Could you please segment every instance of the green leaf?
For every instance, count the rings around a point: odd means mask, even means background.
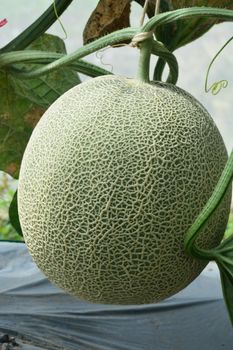
[[[78,75],[69,68],[63,68],[52,72],[39,78],[29,79],[18,78],[10,73],[7,69],[0,69],[0,87],[1,91],[0,98],[0,169],[15,177],[18,177],[21,160],[23,153],[32,131],[38,121],[47,108],[62,94],[72,87],[80,83]],[[62,53],[66,53],[65,46],[62,40],[55,36],[44,34],[31,45],[27,49]],[[22,64],[16,66],[22,68],[29,67]],[[39,66],[34,64],[30,66],[31,69]]]
[[[16,231],[19,235],[23,236],[22,230],[20,224],[18,213],[17,196],[17,191],[16,191],[12,200],[11,205],[10,203],[9,213],[9,217],[11,224]]]
[[[168,48],[168,49],[173,51],[178,48],[187,44],[198,38],[204,34],[215,24],[220,22],[219,20],[211,18],[194,18],[191,19],[179,21],[174,22],[172,26],[168,25],[163,26],[159,28],[156,32],[157,38],[165,44]],[[180,0],[172,0],[170,2],[174,10],[179,9],[190,7],[199,6],[212,7],[219,8],[223,8],[233,10],[233,5],[232,0]],[[161,6],[168,2],[167,0],[162,0]]]
[[[176,21],[157,28],[156,31],[156,38],[164,44],[170,51],[170,45],[168,44],[172,43],[172,41],[174,37],[174,35],[177,31],[177,21]],[[160,13],[161,13],[174,10],[171,0],[161,0],[160,7]]]
[[[170,51],[174,51],[176,49],[189,43],[198,38],[204,34],[215,24],[222,22],[216,19],[210,18],[199,18],[201,17],[179,21],[181,20],[161,26],[156,29],[156,38],[164,44]],[[160,0],[160,13],[180,9],[199,6],[212,7],[218,8],[233,9],[233,5],[232,0]],[[148,4],[147,14],[149,18],[153,17],[155,8],[156,0],[151,0]],[[133,0],[143,6],[146,0]]]

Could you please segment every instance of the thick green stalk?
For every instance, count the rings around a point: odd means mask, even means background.
[[[159,57],[158,61],[156,63],[153,76],[153,80],[161,81],[162,79],[162,75],[165,67],[166,61],[161,57]]]
[[[28,78],[34,78],[44,74],[50,73],[50,72],[55,70],[62,66],[68,66],[72,62],[76,60],[84,57],[105,47],[111,45],[124,41],[132,39],[134,35],[138,34],[138,28],[127,28],[112,33],[100,38],[95,41],[88,44],[80,48],[74,52],[70,54],[64,56],[48,64],[43,67],[36,69],[28,73]],[[7,53],[0,55],[0,67],[6,66],[13,63],[12,61],[16,58],[16,53]],[[30,51],[25,50],[25,56],[30,55]],[[41,58],[43,55],[41,52]]]
[[[153,39],[152,37],[141,42],[139,47],[140,49],[140,55],[139,59],[137,76],[138,80],[148,83],[149,83],[150,79],[149,77],[150,65],[150,59],[152,47]]]
[[[175,85],[178,79],[178,75],[179,71],[178,63],[175,56],[160,42],[155,40],[153,42],[152,50],[152,54],[157,55],[159,58],[158,63],[161,59],[161,61],[167,63],[170,71],[167,79],[166,82],[170,83]],[[158,77],[154,75],[152,80],[157,80],[162,81],[162,74]]]
[[[42,51],[26,50],[0,54],[0,67],[8,66],[9,68],[13,64],[25,62],[43,64],[47,65],[39,69],[35,69],[32,71],[22,72],[22,77],[27,78],[32,78],[39,76],[55,69],[61,66],[72,66],[74,62],[76,66],[80,62],[80,58],[83,57],[104,47],[108,44],[113,44],[126,39],[131,39],[140,31],[136,28],[131,28],[127,29],[124,29],[101,38],[77,50],[73,54],[64,55]],[[170,69],[170,74],[168,80],[168,82],[175,84],[178,76],[178,64],[175,56],[171,53],[159,42],[152,40],[152,53],[159,56],[163,57],[168,64]],[[90,69],[88,75],[92,76],[97,76],[95,71],[92,75]]]
[[[35,50],[28,51],[17,51],[12,53],[8,53],[1,55],[2,61],[1,63],[8,62],[9,68],[8,66],[8,71],[19,78],[30,78],[30,74],[31,70],[28,70],[24,68],[19,68],[13,64],[21,63],[40,64],[48,64],[67,55],[64,54],[51,52],[49,52]],[[96,77],[102,75],[112,74],[111,72],[93,64],[80,59],[71,62],[68,67],[80,73],[87,75],[91,77]]]

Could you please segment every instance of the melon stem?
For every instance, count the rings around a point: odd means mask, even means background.
[[[150,82],[150,76],[149,78],[150,72],[150,59],[152,47],[153,39],[152,37],[150,38],[149,38],[140,43],[140,53],[138,67],[137,76],[138,80],[148,83]]]

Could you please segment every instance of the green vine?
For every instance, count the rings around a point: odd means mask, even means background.
[[[174,84],[175,85],[178,79],[179,70],[178,63],[175,56],[164,46],[161,42],[154,40],[152,47],[152,54],[153,54],[159,57],[158,61],[164,62],[164,66],[167,63],[169,67],[169,73],[168,77],[166,81],[168,83]],[[162,81],[162,77],[159,78],[161,79],[156,79],[154,75],[152,80],[157,80]]]
[[[40,51],[19,51],[0,54],[0,67],[11,67],[11,65],[24,62],[45,64],[44,66],[38,69],[28,71],[24,70],[21,73],[21,77],[26,78],[33,78],[50,72],[63,66],[71,66],[75,62],[77,70],[82,73],[79,69],[78,60],[109,45],[113,45],[119,42],[132,39],[139,32],[139,28],[127,28],[115,32],[98,39],[92,43],[88,44],[72,53],[67,55],[63,55],[59,56],[52,53]],[[178,64],[175,56],[168,51],[162,44],[154,40],[152,42],[152,53],[156,55],[161,55],[167,62],[170,68],[169,82],[175,84],[178,77]],[[17,71],[18,77],[20,74],[20,70]],[[47,63],[49,57],[51,63]],[[107,74],[111,74],[111,72],[106,72]],[[12,69],[11,73],[15,73]],[[91,76],[93,74],[87,74]]]
[[[149,83],[150,79],[149,76],[150,60],[152,48],[153,40],[152,36],[151,38],[145,40],[141,42],[140,47],[140,57],[138,65],[138,69],[137,78],[142,81],[148,83]]]
[[[191,8],[181,9],[159,14],[152,18],[141,28],[126,28],[107,35],[92,42],[72,53],[57,59],[52,62],[32,71],[24,72],[24,77],[31,78],[37,77],[41,75],[46,74],[60,67],[69,65],[76,60],[84,57],[107,46],[116,44],[123,41],[132,40],[135,35],[141,32],[147,32],[154,31],[156,27],[178,20],[196,17],[207,17],[226,20],[233,21],[233,13],[231,10],[199,7],[193,7]],[[171,52],[164,50],[164,45],[162,48],[154,39],[152,46],[152,54],[155,54],[164,59],[168,62],[170,70],[169,78],[169,82],[175,84],[178,76],[178,66],[175,57]],[[12,64],[11,54],[11,53],[7,56],[4,54],[0,55],[0,67]],[[29,52],[24,52],[26,57]]]
[[[74,62],[109,45],[112,45],[121,41],[129,40],[137,33],[137,29],[129,28],[127,29],[123,29],[110,34],[84,46],[81,48],[70,54],[60,56],[59,58],[54,56],[54,53],[38,51],[36,52],[26,50],[6,53],[0,54],[0,67],[10,67],[12,64],[24,62],[32,63],[32,61],[36,54],[36,60],[41,63],[44,64],[48,57],[54,57],[54,59],[49,63],[40,68],[29,71],[23,71],[24,78],[32,78],[40,76],[51,72],[61,67],[70,65]]]
[[[17,63],[43,64],[48,64],[67,55],[58,53],[41,51],[37,50],[31,50],[27,52],[21,51],[12,53],[8,53],[0,55],[0,59],[2,63],[2,66],[8,65],[8,72],[18,77],[18,78],[29,79],[31,78],[30,73],[27,69],[17,68]],[[98,66],[80,59],[71,62],[68,66],[73,70],[91,77],[96,77],[101,75],[112,74],[111,72]]]
[[[199,248],[195,243],[204,226],[219,206],[230,187],[233,179],[233,149],[232,151],[221,176],[212,195],[201,212],[196,219],[186,234],[184,244],[185,249],[188,254],[199,259],[210,261],[213,260],[217,263],[220,271],[223,293],[231,322],[233,327],[233,235],[223,241],[218,247],[208,250]]]
[[[217,53],[211,61],[207,70],[207,72],[205,82],[205,91],[207,94],[210,90],[214,96],[215,95],[219,93],[219,92],[222,88],[226,88],[228,84],[228,81],[226,80],[221,80],[214,83],[210,86],[208,88],[208,80],[209,74],[211,67],[216,59],[223,50],[229,43],[229,42],[233,40],[233,35],[222,47]]]
[[[162,80],[162,76],[166,63],[166,61],[161,57],[159,57],[157,61],[154,69],[153,80],[157,81],[161,81]]]

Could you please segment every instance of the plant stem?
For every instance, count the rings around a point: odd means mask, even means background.
[[[152,37],[150,38],[149,38],[140,43],[140,54],[138,66],[137,78],[141,81],[148,83],[149,83],[150,79],[149,77],[150,65],[150,59],[152,47],[153,39]]]
[[[156,64],[163,62],[168,64],[169,68],[169,73],[168,77],[166,81],[168,83],[174,84],[175,85],[177,83],[179,70],[178,63],[175,56],[166,48],[163,44],[156,40],[153,40],[152,53],[153,54],[159,57],[158,63]],[[162,80],[162,73],[164,66],[162,66],[161,74],[158,73],[156,69],[156,76],[154,73],[153,80],[163,81]],[[156,67],[157,69],[157,64]]]
[[[12,63],[21,63],[25,62],[35,64],[48,64],[56,60],[65,56],[66,55],[59,53],[49,52],[33,51],[31,49],[27,56],[24,51],[15,52],[11,57],[12,59]],[[71,68],[71,69],[83,74],[87,75],[91,77],[96,77],[102,75],[106,75],[113,74],[107,70],[86,61],[80,59],[71,62],[67,67]],[[19,78],[30,79],[30,75],[31,69],[20,68],[10,65],[8,68],[9,73]],[[7,55],[9,54],[4,54]]]
[[[72,53],[58,59],[44,66],[27,73],[27,78],[34,78],[50,72],[63,66],[70,65],[71,62],[86,56],[100,49],[110,45],[113,45],[122,41],[133,39],[136,34],[154,31],[158,26],[170,23],[177,20],[195,17],[206,17],[220,19],[228,21],[233,21],[233,11],[217,8],[194,7],[190,8],[181,9],[159,14],[150,20],[141,28],[125,28],[100,38],[88,44]],[[170,70],[170,76],[168,82],[175,84],[178,76],[178,66],[174,55],[165,48],[160,46],[159,42],[153,41],[152,48],[152,54],[155,54],[163,59],[168,63]],[[146,43],[141,45],[142,50],[138,72],[139,79],[146,81],[149,81],[149,71],[150,49],[148,54],[147,50],[151,42],[149,41]],[[2,50],[0,57],[0,67],[6,66],[12,64],[11,56],[5,56]],[[21,48],[22,43],[25,45],[25,40],[19,40]],[[11,49],[16,49],[14,44]],[[141,64],[142,60],[146,63]],[[148,71],[143,72],[144,68]],[[28,51],[26,50],[25,54],[27,55]],[[8,51],[6,47],[4,49]]]
[[[156,1],[155,10],[155,16],[159,13],[160,9],[160,0],[158,0]]]
[[[162,81],[162,75],[165,67],[166,61],[161,57],[159,57],[159,59],[157,61],[154,69],[153,80]]]
[[[127,28],[109,34],[98,39],[80,48],[74,52],[63,56],[55,61],[52,62],[44,66],[34,70],[28,73],[28,78],[33,78],[49,73],[62,66],[67,66],[73,61],[84,57],[90,54],[107,46],[116,44],[122,41],[128,40],[138,33],[138,28]],[[8,53],[0,54],[0,67],[6,66],[13,63],[14,57],[17,57],[17,52]],[[25,57],[30,54],[30,50],[25,50]],[[41,55],[43,59],[45,55]]]
[[[143,26],[145,18],[145,17],[147,10],[149,2],[149,0],[145,0],[145,1],[142,14],[140,20],[140,26]]]

